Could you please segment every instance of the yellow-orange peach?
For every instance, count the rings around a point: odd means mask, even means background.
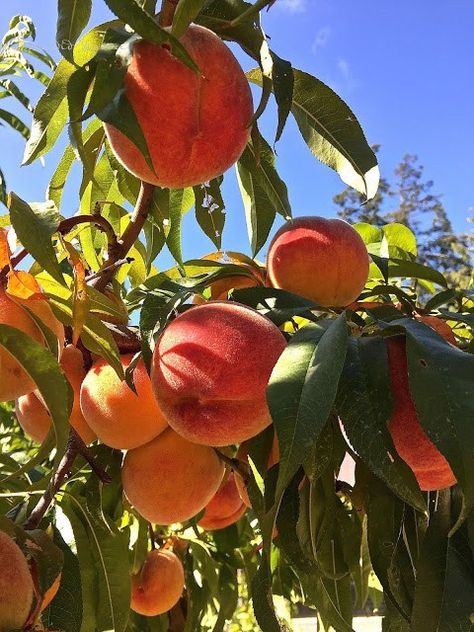
[[[95,434],[87,423],[81,411],[79,401],[81,384],[86,374],[84,366],[82,352],[72,345],[67,345],[63,350],[60,360],[60,364],[66,376],[72,387],[74,399],[69,421],[87,445],[96,439]],[[17,399],[15,410],[18,421],[25,432],[35,441],[42,442],[45,438],[51,426],[51,417],[40,396],[35,391]]]
[[[178,601],[183,591],[185,578],[183,566],[179,558],[171,550],[162,549],[149,552],[140,572],[132,577],[131,610],[146,616],[156,616],[164,613],[171,609]]]
[[[274,465],[279,462],[280,455],[277,435],[275,432],[267,463],[267,469],[270,469]],[[242,476],[236,473],[235,480],[238,491],[243,502],[247,507],[251,507],[251,503],[247,492],[246,483],[242,477]],[[245,442],[240,445],[236,458],[243,462],[244,464],[249,465],[248,456],[248,444]]]
[[[224,470],[222,462],[212,448],[189,442],[169,428],[149,443],[128,452],[124,460],[122,471],[123,489],[129,501],[142,516],[151,522],[159,524],[168,524],[185,521],[200,512],[214,496],[223,478]]]
[[[167,423],[153,395],[150,380],[143,360],[139,361],[133,372],[133,378],[137,396],[124,381],[120,380],[112,367],[105,360],[101,359],[94,363],[83,381],[80,393],[80,406],[85,419],[100,440],[110,447],[121,449],[130,449],[143,445],[157,436],[167,427]],[[130,363],[133,356],[129,354],[120,357],[124,370]]]
[[[64,342],[64,329],[54,316],[46,300],[39,299],[25,300],[13,299],[6,293],[4,289],[0,288],[0,323],[14,327],[22,331],[38,342],[45,344],[44,337],[37,323],[27,310],[29,310],[38,318],[58,337],[59,349],[62,349]],[[0,401],[9,401],[34,390],[35,385],[32,379],[23,369],[18,362],[3,346],[0,350]]]
[[[135,113],[147,145],[155,171],[151,170],[140,150],[112,125],[106,124],[105,129],[112,148],[119,161],[131,172],[142,180],[163,187],[180,188],[206,182],[223,173],[238,160],[250,136],[249,124],[253,113],[252,97],[247,80],[235,57],[219,37],[206,28],[192,25],[181,36],[180,41],[199,67],[200,72],[194,72],[170,52],[169,48],[143,40],[134,44],[132,57],[125,76],[125,93]]]
[[[255,287],[259,285],[259,281],[255,277],[239,276],[229,276],[215,281],[209,286],[210,292],[210,300],[226,300],[229,290]],[[207,301],[200,295],[195,295],[193,299],[193,304],[203,304]]]
[[[245,512],[247,508],[240,496],[238,491],[234,474],[230,473],[227,479],[223,481],[220,487],[210,502],[206,505],[204,513],[198,524],[198,525],[207,530],[215,530],[224,528],[236,522]]]
[[[390,419],[388,426],[395,448],[400,456],[411,468],[422,490],[435,490],[445,488],[456,484],[456,479],[447,461],[428,437],[420,423],[410,392],[407,366],[406,349],[406,342],[404,337],[396,336],[387,339],[387,347],[392,389],[394,400],[394,410]]]
[[[315,215],[293,219],[277,231],[270,245],[267,258],[268,277],[271,284],[275,287],[289,291],[311,300],[323,306],[336,306],[343,307],[355,301],[364,287],[368,277],[369,259],[366,247],[362,239],[352,226],[340,219],[326,219]]]
[[[4,532],[0,530],[0,632],[9,632],[23,627],[29,615],[32,606],[33,596],[33,583],[27,561],[17,544]]]
[[[151,377],[155,395],[171,427],[188,440],[207,445],[222,446],[243,441],[257,434],[272,422],[266,400],[266,387],[273,368],[286,344],[284,336],[271,321],[254,310],[234,302],[208,302],[186,311],[169,324],[157,342],[153,356]]]

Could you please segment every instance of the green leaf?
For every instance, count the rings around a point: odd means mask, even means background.
[[[293,69],[294,81],[292,111],[302,135],[312,153],[322,162],[337,171],[344,182],[370,199],[375,196],[379,181],[379,171],[375,155],[366,140],[362,130],[355,116],[342,99],[320,80],[300,70]],[[262,85],[261,71],[253,70],[246,74],[253,83]]]
[[[200,12],[203,7],[211,0],[179,0],[177,4],[173,19],[172,28],[172,32],[175,37],[178,38],[182,35],[189,25],[193,22]]]
[[[249,142],[240,159],[240,162],[244,167],[258,183],[258,184],[264,191],[275,212],[279,214],[286,219],[291,218],[292,214],[291,208],[288,197],[288,193],[286,185],[277,173],[275,165],[275,155],[265,139],[259,133],[258,140],[258,153],[255,144],[256,141]]]
[[[271,575],[268,560],[264,551],[262,555],[259,568],[252,580],[251,589],[253,608],[255,616],[261,628],[265,632],[283,632],[275,613],[271,589]]]
[[[394,323],[405,326],[407,334],[407,354],[410,391],[421,424],[431,440],[448,460],[457,478],[464,495],[463,510],[460,521],[468,515],[474,506],[474,453],[472,449],[474,442],[474,382],[472,378],[474,374],[474,356],[464,352],[446,342],[428,326],[411,319],[403,319]]]
[[[267,390],[267,397],[271,414],[279,440],[280,450],[280,464],[276,495],[278,501],[287,485],[312,448],[327,420],[336,395],[339,378],[345,361],[348,337],[345,315],[341,314],[326,330],[315,324],[307,325],[296,333],[280,357],[272,373]]]
[[[82,526],[82,538],[87,537],[89,551],[96,580],[96,609],[97,629],[125,632],[129,615],[130,603],[130,581],[128,551],[128,532],[120,532],[114,523],[102,515],[102,520],[90,512],[83,499],[69,494],[66,501],[67,512],[69,519],[73,511]]]
[[[414,261],[411,261],[399,259],[390,259],[389,264],[389,272],[388,276],[391,278],[413,278],[431,281],[445,288],[447,287],[447,282],[444,276],[439,271]]]
[[[383,235],[382,249],[386,244],[386,251],[380,255],[389,257],[389,251],[390,247],[394,248],[398,248],[414,256],[417,256],[417,247],[416,238],[413,232],[405,225],[397,223],[391,223],[382,227]]]
[[[69,434],[69,419],[73,397],[72,390],[56,360],[50,352],[42,345],[34,340],[22,331],[8,325],[0,324],[0,345],[6,349],[18,362],[35,383],[50,413],[55,432],[57,453],[55,459],[56,465],[64,454]]]
[[[28,251],[31,256],[56,280],[61,283],[65,284],[51,239],[52,234],[56,231],[59,223],[59,217],[56,207],[50,203],[30,205],[12,192],[8,197],[8,205],[11,221],[19,240]]]
[[[32,111],[29,99],[11,79],[7,79],[5,80],[0,80],[0,85],[7,93],[16,98],[18,102],[22,104],[28,111]]]
[[[219,177],[207,183],[193,187],[195,199],[195,212],[198,223],[204,232],[211,240],[217,249],[220,250],[222,241],[222,233],[225,221],[225,207],[220,188],[223,178]]]
[[[276,211],[264,188],[263,188],[259,174],[248,170],[244,165],[241,159],[239,160],[236,167],[239,186],[244,206],[248,233],[253,255],[254,257],[263,246],[267,239],[275,219]]]
[[[77,557],[71,550],[64,540],[59,531],[55,528],[54,533],[54,542],[62,551],[64,555],[64,564],[61,573],[61,583],[57,594],[52,603],[42,616],[43,623],[48,627],[55,629],[59,629],[65,632],[81,632],[83,604],[82,599],[78,599],[77,590],[81,585],[80,569]]]
[[[7,202],[7,190],[5,177],[3,173],[0,168],[0,202],[2,202],[5,206]]]
[[[425,632],[437,632],[441,630],[459,630],[459,632],[470,632],[472,625],[470,617],[474,611],[474,565],[465,526],[450,539],[449,534],[452,520],[451,489],[437,491],[437,497],[432,499],[432,510],[429,525],[422,543],[421,555],[417,565],[417,579],[411,624],[413,630],[421,629]]]
[[[275,139],[275,143],[280,139],[289,114],[291,110],[293,99],[294,80],[293,69],[291,63],[281,58],[272,51],[270,51],[272,62],[272,74],[273,90],[278,109],[278,124]]]
[[[149,41],[160,45],[166,43],[170,45],[173,55],[179,59],[188,67],[195,72],[199,71],[198,67],[181,43],[171,33],[160,26],[153,16],[148,13],[134,0],[130,0],[126,3],[121,0],[104,0],[110,10],[126,24],[130,25],[138,35]]]
[[[58,0],[58,14],[56,34],[56,40],[57,46],[60,52],[68,61],[73,62],[73,47],[81,33],[86,26],[90,18],[92,6],[92,0]]]
[[[91,63],[86,67],[77,69],[70,77],[67,87],[67,97],[70,120],[69,130],[69,134],[73,147],[77,152],[83,164],[86,173],[90,173],[96,160],[96,156],[90,156],[85,150],[80,119],[89,89],[94,76],[95,65]]]
[[[426,509],[424,500],[411,470],[398,456],[387,428],[387,424],[393,410],[393,403],[386,345],[382,338],[359,337],[351,339],[348,346],[346,363],[342,375],[336,402],[336,410],[341,419],[351,445],[371,470],[379,477],[402,499],[422,511]]]
[[[29,164],[52,148],[65,126],[68,118],[67,85],[70,77],[76,69],[75,65],[63,59],[58,65],[56,70],[45,91],[38,102],[34,112],[31,134],[25,150],[23,164]],[[103,38],[105,25],[99,25],[86,34],[74,47],[74,63],[80,65],[84,65],[93,58],[100,46]]]
[[[4,121],[15,130],[19,132],[26,140],[28,140],[30,133],[29,129],[23,122],[19,117],[14,114],[3,109],[0,109],[0,121],[2,120]]]
[[[166,241],[169,251],[179,266],[183,267],[182,244],[181,230],[182,216],[182,207],[184,191],[183,189],[169,190],[169,207],[170,229]]]

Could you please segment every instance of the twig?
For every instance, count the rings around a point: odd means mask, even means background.
[[[71,428],[66,450],[50,483],[33,510],[24,525],[24,529],[31,530],[37,528],[43,517],[52,503],[56,494],[70,475],[72,467],[77,455],[81,455],[89,464],[93,470],[104,484],[112,482],[110,476],[100,465],[79,436],[75,430]]]
[[[160,25],[164,27],[171,26],[176,8],[179,0],[163,0],[159,16],[159,21]]]
[[[89,282],[100,277],[103,273],[108,272],[114,272],[123,265],[134,262],[134,257],[125,257],[127,258],[120,259],[113,263],[109,265],[104,267],[102,270],[89,275],[86,278],[86,282]]]
[[[108,256],[112,258],[116,257],[116,252],[118,248],[118,240],[113,227],[105,218],[98,214],[94,213],[92,214],[84,214],[65,219],[61,221],[58,227],[57,232],[64,235],[72,230],[76,226],[82,223],[89,223],[93,224],[106,235],[108,243]]]
[[[242,461],[236,458],[232,458],[227,456],[221,452],[216,448],[214,449],[219,458],[234,471],[238,473],[243,479],[246,483],[250,477],[250,468]]]
[[[139,235],[148,216],[151,206],[155,187],[151,184],[142,182],[136,205],[131,217],[130,222],[124,232],[122,238],[118,240],[116,251],[103,264],[90,285],[101,292],[113,276],[113,264],[121,258],[125,257],[135,242]]]

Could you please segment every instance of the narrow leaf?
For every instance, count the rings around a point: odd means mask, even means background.
[[[56,34],[56,40],[57,46],[62,55],[69,61],[73,61],[72,51],[79,36],[86,26],[90,18],[92,6],[92,0],[58,0],[58,14]]]

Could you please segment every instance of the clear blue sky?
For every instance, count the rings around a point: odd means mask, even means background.
[[[315,75],[335,89],[349,104],[359,119],[370,142],[382,144],[379,156],[382,174],[390,178],[394,168],[404,153],[417,153],[425,169],[425,176],[435,181],[435,192],[444,194],[444,203],[457,230],[467,231],[471,229],[466,219],[474,205],[472,148],[474,137],[474,4],[472,0],[399,0],[395,2],[376,2],[368,0],[277,0],[271,10],[263,15],[264,28],[271,39],[271,46],[280,56],[290,59],[294,65]],[[335,213],[331,198],[344,187],[336,174],[316,161],[311,155],[291,121],[277,147],[279,171],[288,185],[294,215],[315,214],[330,216]],[[30,201],[42,199],[57,153],[45,156],[45,164],[19,168],[24,145],[13,133],[6,133],[2,127],[0,131],[1,165],[7,176],[9,187]],[[0,27],[3,32],[11,15],[17,13],[31,15],[39,31],[37,42],[52,53],[56,15],[56,0],[0,0]],[[240,198],[233,173],[226,176],[227,225],[224,234],[224,248],[249,252]],[[200,236],[190,215],[184,225],[184,258],[199,256],[214,249],[208,239]],[[102,0],[94,0],[93,24],[107,19],[109,14]],[[262,123],[262,130],[270,140],[274,132],[274,112],[268,111]],[[67,207],[62,210],[67,215],[74,213],[77,205],[72,184],[66,198]],[[253,66],[252,61],[241,58],[246,68]]]

